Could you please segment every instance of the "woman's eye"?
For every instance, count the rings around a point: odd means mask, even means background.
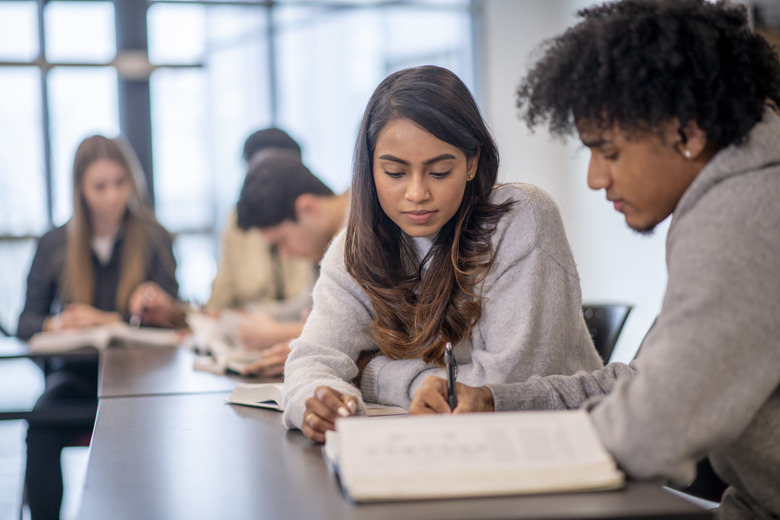
[[[430,172],[430,175],[435,178],[443,178],[448,176],[451,172],[451,170],[443,172]]]
[[[385,174],[391,177],[392,178],[399,178],[404,174],[403,172],[399,172],[385,171]]]

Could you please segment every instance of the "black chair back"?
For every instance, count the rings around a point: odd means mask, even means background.
[[[604,363],[608,363],[618,339],[620,333],[633,306],[626,304],[583,304],[583,310],[585,321],[592,337],[596,348]]]

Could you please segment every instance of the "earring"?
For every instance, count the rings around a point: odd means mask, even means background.
[[[687,150],[684,150],[683,154],[685,157],[685,158],[690,160],[692,157],[691,151],[689,149],[685,149]]]

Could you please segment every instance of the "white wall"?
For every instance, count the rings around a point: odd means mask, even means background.
[[[531,53],[544,39],[557,35],[574,22],[576,10],[595,2],[578,0],[485,0],[481,31],[482,37],[483,111],[497,139],[502,159],[500,178],[501,182],[520,181],[536,184],[550,193],[559,204],[580,274],[584,302],[630,302],[634,307],[613,356],[612,361],[629,361],[659,310],[666,283],[666,272],[664,259],[667,222],[661,225],[651,237],[640,236],[627,228],[622,215],[614,211],[601,192],[592,192],[586,186],[586,171],[589,154],[574,137],[565,144],[551,138],[545,128],[539,128],[532,134],[517,116],[514,91],[531,62]]]

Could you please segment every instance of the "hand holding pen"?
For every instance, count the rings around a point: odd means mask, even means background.
[[[185,309],[184,304],[176,300],[156,283],[149,281],[143,283],[136,288],[130,299],[129,310],[131,312],[130,325],[136,327],[142,324],[166,328],[179,328],[185,326]]]
[[[409,414],[458,413],[494,411],[494,402],[492,392],[487,386],[473,387],[456,382],[458,368],[454,356],[453,346],[449,341],[445,346],[444,359],[446,378],[429,376],[424,379],[422,385],[415,393],[409,408]]]
[[[143,291],[142,299],[139,307],[131,316],[129,322],[130,326],[137,328],[141,326],[144,316],[156,295],[156,289],[151,285],[146,285]]]

